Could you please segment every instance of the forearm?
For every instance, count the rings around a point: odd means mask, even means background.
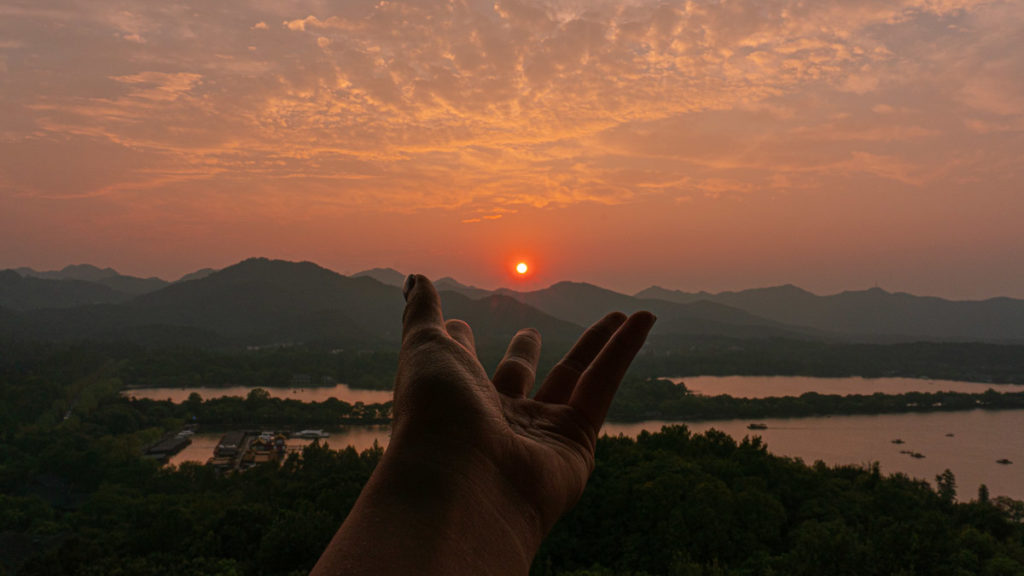
[[[432,459],[430,454],[402,453],[402,448],[393,443],[361,494],[355,505],[312,572],[315,576],[345,574],[526,575],[543,534],[536,518],[517,501],[517,495],[503,489],[507,485],[496,470],[481,465],[455,466]]]

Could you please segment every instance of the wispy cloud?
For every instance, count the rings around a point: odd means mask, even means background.
[[[754,194],[786,184],[835,185],[835,175],[865,173],[906,185],[923,187],[962,153],[964,134],[973,134],[972,147],[992,147],[985,161],[1001,166],[1009,152],[997,137],[1020,136],[1024,106],[1024,56],[1016,49],[1024,24],[1024,8],[1019,2],[939,0],[793,2],[789,0],[718,2],[574,2],[512,0],[429,3],[414,1],[260,4],[228,10],[197,2],[148,3],[101,0],[85,5],[64,0],[41,7],[25,0],[0,6],[0,98],[3,141],[50,153],[78,154],[97,147],[121,152],[95,156],[91,177],[54,180],[42,170],[13,165],[12,155],[0,159],[5,190],[51,196],[161,192],[165,184],[186,177],[200,190],[251,180],[251,195],[279,187],[293,196],[340,205],[404,211],[438,207],[462,209],[468,222],[517,207],[632,202],[651,194]]]

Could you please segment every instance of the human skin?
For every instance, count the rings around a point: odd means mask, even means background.
[[[540,333],[530,328],[518,331],[491,379],[477,358],[472,330],[464,321],[443,319],[439,296],[429,279],[415,274],[407,282],[402,344],[395,387],[393,430],[389,446],[353,508],[312,571],[313,576],[366,574],[525,575],[541,542],[554,524],[580,498],[593,467],[596,438],[618,385],[656,320],[649,312],[609,314],[585,331],[569,353],[555,366],[532,399],[525,396],[534,386],[541,345]]]

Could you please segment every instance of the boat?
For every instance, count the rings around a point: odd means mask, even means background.
[[[327,438],[330,435],[321,429],[307,429],[291,434],[291,436],[296,438],[311,439]]]
[[[230,431],[222,436],[218,444],[214,450],[214,456],[219,457],[235,457],[244,449],[246,438],[251,434],[246,431]]]
[[[917,452],[916,452],[911,452],[909,455],[913,458],[918,459],[922,459],[926,457],[921,453]]]
[[[1003,458],[996,461],[997,463],[1005,465],[1012,464],[1012,461],[1008,459],[1004,458]]]
[[[753,430],[765,430],[769,427],[766,424],[762,423],[750,423],[747,427],[748,429]]]
[[[145,452],[146,457],[162,461],[166,461],[178,453],[191,444],[191,439],[187,437],[174,436],[172,437],[166,437],[148,448]]]
[[[902,439],[898,438],[891,440],[891,443],[894,444],[904,444],[904,442]]]

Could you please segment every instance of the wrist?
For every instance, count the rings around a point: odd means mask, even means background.
[[[330,546],[336,552],[332,565],[318,566],[313,573],[376,574],[527,574],[544,534],[544,529],[535,513],[507,483],[498,470],[481,458],[442,446],[433,447],[422,439],[407,443],[397,434]],[[381,542],[393,543],[382,547]]]
[[[548,529],[532,504],[526,501],[500,468],[490,459],[469,445],[452,446],[448,438],[433,439],[418,435],[409,442],[399,429],[395,431],[379,468],[374,474],[375,485],[368,496],[374,499],[393,499],[402,502],[406,510],[416,510],[429,519],[436,532],[447,532],[473,550],[477,558],[493,566],[516,566],[522,569],[497,572],[504,574],[526,573]],[[505,563],[494,562],[499,556],[505,558]]]

